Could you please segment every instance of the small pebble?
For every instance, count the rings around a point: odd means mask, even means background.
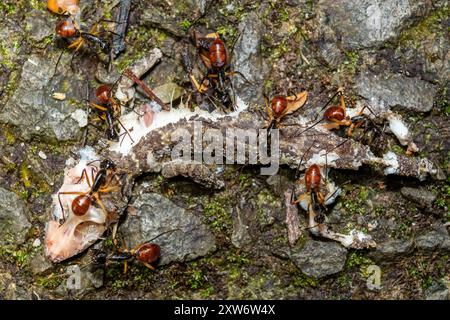
[[[35,248],[40,246],[41,244],[41,240],[38,238],[36,238],[33,243],[32,246],[35,247]]]
[[[48,159],[47,158],[46,154],[42,151],[39,151],[38,156],[44,160]]]
[[[88,116],[86,112],[84,110],[80,109],[76,109],[71,115],[71,116],[78,124],[80,128],[86,127],[88,123]]]
[[[57,92],[58,93],[53,93],[52,98],[53,96],[53,99],[62,101],[66,99],[66,95],[65,93],[61,93]]]

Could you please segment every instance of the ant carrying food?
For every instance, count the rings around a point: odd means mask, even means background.
[[[91,101],[88,105],[99,112],[99,119],[106,122],[108,127],[106,133],[107,139],[115,141],[119,141],[120,136],[128,135],[132,143],[135,143],[129,132],[122,123],[119,118],[121,115],[121,107],[119,102],[113,97],[112,92],[112,88],[108,85],[100,85],[96,90],[95,96],[99,103],[95,103]],[[121,135],[117,132],[115,120],[121,126],[124,131]],[[123,142],[123,138],[121,142]]]
[[[207,69],[206,75],[204,75],[202,81],[199,83],[193,74],[193,65],[186,49],[182,54],[184,66],[189,75],[190,81],[198,92],[202,94],[211,91],[215,100],[218,100],[225,109],[229,110],[234,108],[236,101],[233,85],[230,77],[234,75],[240,75],[246,82],[251,83],[240,72],[231,70],[230,61],[224,41],[220,37],[217,33],[212,33],[202,37],[194,30],[192,36],[195,46],[204,65]],[[231,88],[232,94],[229,93]]]
[[[366,114],[363,112],[367,109],[376,119],[376,116],[369,106],[366,105],[354,115],[349,115],[344,98],[343,88],[339,88],[336,92],[321,109],[319,113],[325,109],[322,118],[299,133],[301,134],[306,132],[325,120],[324,127],[329,130],[338,130],[338,132],[342,137],[353,138],[355,129],[362,127],[364,128],[362,135],[357,139],[361,141],[365,138],[370,129],[374,129],[383,136],[385,136],[383,130],[379,129],[377,124]],[[339,104],[329,106],[337,96],[339,99]],[[342,134],[341,128],[347,129]]]
[[[308,154],[314,143],[311,145],[303,155],[300,161],[295,174],[295,183],[301,185],[306,192],[295,198],[296,189],[294,184],[291,195],[291,204],[301,204],[302,206],[309,214],[314,216],[314,221],[319,225],[325,224],[325,216],[324,212],[328,212],[327,204],[333,201],[340,191],[340,188],[337,188],[330,184],[328,180],[328,164],[327,157],[328,153],[338,148],[349,140],[345,140],[326,152],[325,157],[325,177],[322,177],[322,168],[316,163],[310,165],[306,170],[303,177],[299,175],[302,164],[306,154]],[[323,191],[325,188],[329,190],[335,188],[329,196],[325,197]]]
[[[100,161],[100,171],[97,167],[91,166],[91,177],[90,179],[86,168],[82,170],[82,175],[76,184],[79,184],[84,178],[90,189],[84,192],[76,191],[64,191],[58,193],[58,200],[62,210],[63,222],[67,219],[64,213],[64,208],[61,199],[61,195],[77,195],[72,202],[71,209],[74,214],[81,217],[87,213],[93,203],[97,203],[106,215],[108,212],[101,200],[100,195],[110,193],[118,190],[119,186],[118,185],[110,186],[113,180],[117,177],[116,166],[113,161],[107,159]],[[96,160],[87,164],[88,168],[92,163],[100,160]]]
[[[64,15],[68,14],[71,15],[75,15],[80,11],[79,4],[79,0],[48,0],[47,3],[47,8],[52,12],[57,14]]]
[[[289,96],[284,96],[280,95],[274,96],[270,102],[268,97],[264,95],[265,102],[266,114],[262,114],[266,121],[264,128],[267,128],[267,136],[270,137],[272,129],[281,128],[281,122],[284,118],[286,116],[295,112],[306,103],[307,98],[308,94],[307,91],[303,91],[303,92]]]

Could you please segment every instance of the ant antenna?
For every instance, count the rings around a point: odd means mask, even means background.
[[[160,237],[165,234],[172,233],[175,231],[181,231],[181,229],[180,228],[176,228],[174,229],[165,231],[153,238],[147,241],[148,242],[150,242]]]
[[[304,152],[298,166],[297,167],[296,172],[294,178],[297,180],[299,176],[300,167],[301,167],[303,160],[305,156],[311,149],[315,142],[315,140],[307,150],[305,153]]]
[[[319,111],[314,119],[314,121],[316,120],[318,116],[333,100],[337,95],[341,95],[342,94],[342,90],[341,88],[337,90],[337,91],[327,102]],[[305,129],[298,134],[300,135],[305,132],[316,126],[316,125],[320,123],[325,119],[323,118],[321,119]]]

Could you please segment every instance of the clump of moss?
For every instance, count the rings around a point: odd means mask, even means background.
[[[229,198],[224,194],[220,194],[222,195],[215,196],[206,203],[203,208],[203,213],[212,228],[217,231],[221,231],[230,229],[232,225],[232,219],[230,213],[231,210]]]
[[[44,277],[38,277],[35,282],[35,284],[36,284],[43,287],[47,289],[55,289],[61,285],[62,284],[64,280],[64,276],[62,275],[56,275],[53,273],[49,275]]]

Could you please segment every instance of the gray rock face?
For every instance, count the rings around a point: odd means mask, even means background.
[[[428,300],[450,300],[450,291],[447,284],[447,286],[445,285],[445,281],[443,278],[442,281],[440,281],[434,284],[426,290],[425,295],[425,299]]]
[[[31,261],[30,262],[30,267],[33,274],[41,274],[52,268],[52,265],[46,258],[43,250],[39,250],[33,257]]]
[[[413,188],[407,187],[403,187],[400,191],[403,196],[408,199],[422,206],[423,207],[431,207],[436,199],[436,197],[432,192],[422,189]]]
[[[347,254],[347,250],[337,243],[331,242],[312,241],[311,239],[302,249],[293,251],[291,255],[291,258],[296,266],[301,269],[302,272],[309,276],[320,278],[337,273],[343,270],[345,263]]]
[[[42,41],[46,37],[52,35],[54,32],[54,27],[49,19],[48,20],[47,12],[35,10],[29,15],[27,15],[25,22],[27,27],[30,31],[30,36],[33,40],[37,42]]]
[[[24,204],[15,193],[9,191],[2,188],[0,188],[0,244],[8,244],[10,241],[15,244],[23,243],[28,230],[31,226],[27,219],[28,212]]]
[[[439,248],[444,245],[445,242],[449,240],[449,238],[448,234],[445,234],[441,232],[435,231],[431,231],[427,233],[419,236],[415,239],[415,244],[418,249],[426,251],[432,251]]]
[[[79,130],[78,123],[70,116],[76,109],[67,101],[58,101],[52,98],[52,93],[50,87],[50,77],[54,74],[55,62],[41,55],[33,55],[28,58],[23,67],[20,81],[18,86],[13,95],[8,101],[0,113],[0,122],[7,123],[17,126],[20,130],[18,130],[22,138],[29,139],[34,136],[38,136],[57,139],[63,141],[74,139]],[[71,80],[64,85],[68,88],[66,93],[67,97],[80,101],[85,98],[85,85],[80,81]],[[55,91],[61,92],[63,88],[56,88]],[[59,83],[63,83],[65,79],[59,79]],[[65,65],[64,60],[59,63]]]
[[[386,261],[391,261],[400,256],[409,253],[413,250],[414,246],[413,245],[413,241],[409,240],[392,240],[380,244],[377,248],[371,255],[374,259],[381,262]]]
[[[152,193],[139,195],[133,205],[136,209],[137,213],[133,215],[129,214],[126,221],[122,226],[123,234],[128,245],[132,247],[140,243],[148,241],[160,235],[160,237],[152,241],[161,247],[161,265],[167,264],[173,261],[185,261],[206,255],[216,249],[214,234],[202,223],[200,218],[186,210],[177,206],[166,198],[158,194]]]
[[[338,38],[340,38],[344,47],[349,50],[378,46],[387,40],[396,36],[409,20],[418,15],[422,15],[426,12],[427,8],[423,1],[413,0],[393,0],[389,1],[379,0],[362,0],[358,1],[346,0],[341,1],[325,0],[320,2],[320,8],[325,14],[324,22],[334,29]]]
[[[233,69],[242,73],[251,84],[247,82],[238,75],[234,76],[234,87],[238,96],[248,103],[260,103],[263,101],[262,96],[262,85],[268,72],[268,67],[263,60],[260,53],[260,48],[261,38],[265,31],[264,25],[255,12],[250,12],[239,25],[239,29],[242,33],[235,45],[234,50],[234,55],[232,63]]]
[[[401,107],[407,110],[418,112],[427,112],[431,110],[433,106],[433,100],[437,89],[434,85],[416,78],[410,78],[395,74],[386,73],[381,75],[377,75],[367,72],[361,74],[356,80],[356,88],[359,94],[368,100],[371,105],[383,107]]]

